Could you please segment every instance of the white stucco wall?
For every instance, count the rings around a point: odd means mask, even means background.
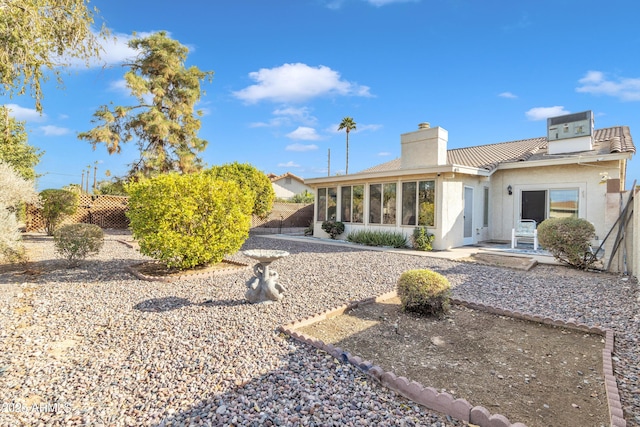
[[[297,194],[303,193],[305,190],[313,193],[313,189],[301,182],[291,177],[291,183],[289,184],[286,183],[286,178],[283,178],[276,181],[272,182],[272,186],[274,190],[276,197],[279,198],[288,199],[292,197]]]
[[[496,171],[491,178],[490,195],[491,202],[490,211],[490,230],[489,239],[510,241],[511,232],[516,220],[520,219],[521,199],[521,191],[579,188],[579,216],[588,220],[594,224],[598,238],[603,238],[607,231],[605,224],[606,200],[607,184],[601,182],[601,172],[606,172],[610,178],[619,178],[617,166],[618,162],[603,162],[595,166],[568,165],[558,166],[547,166],[535,168],[507,169]],[[506,188],[512,186],[513,194],[509,195]]]

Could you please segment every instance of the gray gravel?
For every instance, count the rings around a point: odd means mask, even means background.
[[[638,346],[640,334],[640,296],[636,279],[607,274],[580,272],[561,267],[539,266],[527,272],[425,257],[251,236],[243,249],[264,248],[287,250],[292,255],[273,264],[289,291],[282,303],[255,306],[244,302],[245,283],[253,274],[249,268],[214,278],[189,279],[171,284],[138,280],[124,270],[145,257],[116,240],[131,237],[110,232],[102,252],[78,268],[69,270],[54,257],[49,237],[30,242],[36,262],[25,271],[0,272],[0,426],[29,425],[301,425],[460,426],[464,423],[430,412],[373,383],[355,368],[344,364],[311,347],[296,342],[277,332],[278,326],[336,306],[392,290],[400,273],[411,268],[431,268],[446,275],[454,287],[455,296],[491,305],[612,328],[616,333],[615,369],[628,426],[640,426],[640,376]],[[238,253],[230,258],[250,264],[250,260]]]

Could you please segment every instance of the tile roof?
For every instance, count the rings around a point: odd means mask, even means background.
[[[635,153],[636,151],[628,126],[618,126],[609,128],[599,129],[594,130],[594,141],[593,150],[585,152],[551,155],[547,154],[547,137],[542,137],[455,149],[447,150],[447,163],[456,165],[473,167],[490,171],[494,170],[502,163],[520,162],[555,158],[583,156],[596,156],[605,154],[625,152]],[[361,173],[367,173],[393,171],[400,169],[401,163],[399,158],[364,170]]]
[[[297,176],[289,172],[287,172],[283,174],[278,176],[272,173],[270,173],[267,175],[271,182],[274,182],[287,177],[290,177],[304,183],[304,179]]]

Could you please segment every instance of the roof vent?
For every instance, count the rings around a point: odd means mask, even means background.
[[[430,127],[430,123],[426,122],[421,122],[423,123],[419,123],[418,128],[421,129],[429,129]]]

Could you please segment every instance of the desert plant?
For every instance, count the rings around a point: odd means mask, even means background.
[[[445,314],[449,310],[450,304],[450,286],[449,282],[445,277],[438,273],[430,270],[422,269],[405,271],[400,277],[397,284],[397,294],[401,301],[402,308],[407,311],[428,316]]]
[[[407,238],[403,233],[397,232],[373,230],[359,230],[350,232],[347,236],[347,241],[354,243],[363,244],[369,246],[404,248],[407,246]]]
[[[66,216],[71,215],[76,212],[78,204],[78,196],[69,191],[58,189],[47,189],[40,192],[40,197],[42,205],[42,213],[45,223],[45,230],[48,235],[52,236],[55,230],[60,224]]]
[[[331,239],[336,239],[336,237],[344,232],[345,228],[344,223],[337,221],[329,220],[331,221],[324,221],[321,226],[324,231],[329,234]]]
[[[432,251],[432,244],[435,238],[433,234],[427,232],[426,227],[416,227],[413,232],[412,239],[414,248],[421,251]]]
[[[20,261],[23,259],[24,251],[21,235],[18,226],[17,214],[23,209],[23,203],[37,203],[38,197],[33,182],[22,177],[18,171],[12,166],[0,160],[0,181],[1,185],[0,198],[0,260],[5,260],[11,262]]]
[[[141,253],[161,261],[168,266],[183,269],[220,262],[225,255],[236,252],[241,246],[248,236],[250,226],[253,201],[251,194],[242,191],[236,182],[219,180],[205,173],[182,175],[173,173],[128,184],[126,188],[129,195],[129,209],[127,213],[133,235],[139,241]]]
[[[577,268],[587,268],[596,260],[589,256],[590,252],[590,245],[592,240],[595,236],[595,230],[593,224],[584,219],[571,217],[565,218],[549,218],[542,222],[537,228],[539,244],[550,252],[561,262]]]
[[[63,258],[67,260],[69,266],[74,267],[78,265],[80,261],[85,259],[87,256],[97,254],[103,246],[104,238],[104,232],[99,226],[91,224],[81,223],[65,225],[55,230],[53,235],[55,251]]]

